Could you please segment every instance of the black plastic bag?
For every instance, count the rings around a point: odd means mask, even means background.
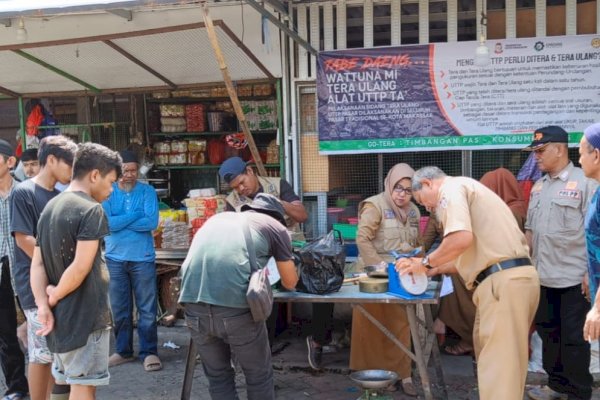
[[[346,253],[341,236],[337,231],[337,240],[334,231],[330,231],[327,235],[320,239],[310,243],[296,252],[299,280],[296,289],[303,292],[314,294],[326,294],[339,291],[343,283]]]

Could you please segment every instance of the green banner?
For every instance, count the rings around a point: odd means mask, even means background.
[[[509,148],[515,148],[515,146],[521,146],[525,147],[532,142],[532,134],[497,134],[495,135],[444,136],[440,137],[423,137],[380,139],[332,141],[319,141],[319,150],[323,153],[336,153],[342,151],[348,153],[381,152],[428,150],[458,150],[468,146],[473,150],[492,148],[501,148],[505,146]],[[569,133],[569,140],[572,145],[578,144],[582,136],[582,132]]]

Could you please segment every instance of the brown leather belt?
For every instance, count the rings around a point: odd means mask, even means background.
[[[529,266],[533,265],[530,258],[525,257],[523,258],[518,258],[506,260],[493,264],[488,267],[478,274],[474,282],[475,287],[479,285],[484,279],[493,274],[500,271],[507,269],[524,266]]]

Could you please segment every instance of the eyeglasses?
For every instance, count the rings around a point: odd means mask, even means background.
[[[405,188],[401,186],[396,186],[398,187],[394,187],[393,191],[396,193],[401,194],[405,193],[407,195],[412,195],[412,189],[410,188]]]

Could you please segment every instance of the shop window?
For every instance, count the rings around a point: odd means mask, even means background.
[[[362,6],[348,6],[346,10],[346,24],[347,44],[347,48],[360,48],[364,47],[364,31],[363,27],[364,23],[364,11]]]
[[[373,24],[374,46],[387,46],[391,45],[391,8],[389,4],[383,5],[377,5],[373,7]]]

